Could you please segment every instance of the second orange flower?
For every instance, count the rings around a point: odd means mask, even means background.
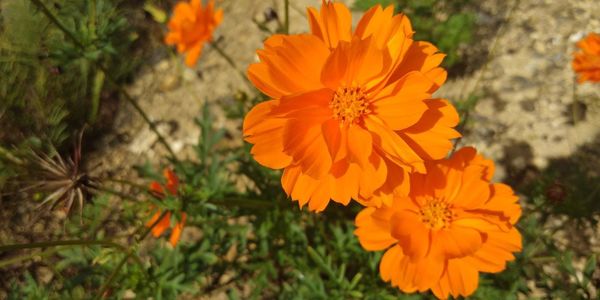
[[[201,54],[204,44],[211,41],[213,32],[217,26],[222,22],[223,12],[221,9],[215,10],[214,5],[214,0],[209,1],[205,8],[200,0],[191,0],[190,2],[182,1],[176,5],[172,16],[168,23],[168,27],[169,31],[165,39],[166,44],[171,45],[176,45],[178,53],[186,53],[185,64],[192,68],[196,63]]]

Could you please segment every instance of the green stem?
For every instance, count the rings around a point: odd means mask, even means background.
[[[482,68],[477,78],[471,91],[467,95],[473,95],[477,89],[479,85],[482,80],[483,76],[486,72],[490,62],[495,55],[497,48],[500,35],[501,35],[506,27],[509,23],[513,13],[521,0],[515,0],[513,4],[509,10],[506,17],[497,34],[491,46],[490,51]],[[461,123],[457,129],[458,132],[462,132],[468,121],[470,114],[467,109]],[[462,136],[455,140],[451,153],[454,153],[462,138]],[[460,100],[463,101],[463,96],[462,91],[466,91],[466,81],[459,97]]]
[[[42,1],[38,0],[31,0],[38,8],[42,10],[42,11],[50,20],[53,23],[70,39],[79,47],[83,49],[85,49],[85,45],[79,41],[77,37],[64,25],[59,21],[45,5]]]
[[[573,126],[576,126],[578,122],[580,114],[577,99],[577,78],[575,74],[573,77],[572,99],[572,108]]]
[[[168,211],[164,210],[154,223],[147,227],[147,229],[142,233],[140,237],[135,240],[138,242],[144,240],[151,231],[160,221],[168,212]],[[136,230],[136,234],[138,231],[140,230]]]
[[[284,0],[284,19],[285,17],[284,24],[284,30],[285,34],[289,34],[290,25],[289,10],[290,5],[289,0]]]
[[[94,60],[96,67],[103,71],[110,83],[114,85],[117,89],[142,117],[149,126],[152,131],[157,135],[159,141],[167,150],[176,163],[177,159],[175,153],[166,141],[166,140],[158,130],[156,126],[137,102],[129,94],[122,86],[118,84],[116,80],[111,73],[103,66]],[[41,9],[44,14],[68,37],[80,48],[85,51],[86,49],[85,45],[55,17],[49,9],[39,0],[31,0],[37,7]]]
[[[228,207],[236,207],[257,208],[271,208],[277,205],[277,201],[266,201],[250,199],[228,198],[224,198],[217,201],[208,201],[212,204]]]
[[[225,53],[223,49],[221,49],[219,45],[215,42],[211,42],[210,45],[214,50],[216,50],[219,55],[226,60],[226,61],[240,76],[248,86],[252,89],[254,88],[252,84],[249,81],[245,74],[239,69],[238,68],[235,62],[229,55]]]
[[[105,283],[100,290],[100,292],[96,295],[95,299],[99,299],[104,298],[104,295],[110,286],[114,281],[116,277],[125,264],[132,254],[132,252],[129,252],[119,262],[117,266],[113,271]]]
[[[139,202],[138,199],[133,196],[114,190],[107,187],[101,186],[97,187],[95,187],[95,190],[117,196],[123,199],[135,200],[135,201]]]
[[[149,117],[142,108],[124,88],[118,84],[114,78],[105,70],[105,68],[99,65],[99,66],[107,75],[108,81],[117,88],[117,89],[134,108],[147,124],[157,137],[159,141],[165,148],[169,153],[174,161],[174,162],[178,164],[178,161],[174,152],[163,136],[158,130],[155,124]]]
[[[116,278],[116,277],[120,271],[124,266],[126,262],[133,254],[132,250],[129,250],[125,256],[121,260],[111,274],[105,283],[101,288],[99,293],[97,294],[96,299],[101,299],[112,284]],[[146,230],[139,238],[135,240],[139,243],[144,239],[145,239],[152,229],[157,225],[167,212],[168,211],[163,211],[157,220],[150,226]],[[136,230],[136,232],[138,231],[140,230]]]
[[[122,179],[106,178],[103,180],[115,183],[127,185],[129,186],[143,190],[149,189],[147,188],[149,187],[137,183]]]
[[[22,160],[15,156],[8,150],[1,146],[0,147],[0,158],[2,158],[7,160],[16,165],[21,165],[24,163],[23,160]]]
[[[40,248],[62,246],[70,246],[79,245],[83,246],[96,245],[111,247],[122,249],[127,249],[123,246],[118,244],[111,241],[103,240],[65,240],[61,241],[37,242],[32,243],[22,244],[18,244],[6,245],[0,246],[0,252],[12,251],[16,250],[36,248]]]
[[[1,261],[0,262],[0,269],[6,266],[15,264],[25,260],[29,260],[34,258],[37,257],[42,257],[49,256],[57,252],[60,249],[54,248],[53,249],[49,249],[45,251],[32,253],[32,254],[23,255],[8,259]]]

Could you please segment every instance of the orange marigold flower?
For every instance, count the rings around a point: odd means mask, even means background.
[[[600,82],[600,35],[595,33],[590,33],[586,38],[578,42],[577,46],[582,50],[574,54],[574,59],[572,62],[572,66],[575,72],[578,73],[578,82],[582,83],[586,81],[595,82]]]
[[[169,45],[176,45],[179,53],[187,52],[185,62],[187,66],[192,67],[196,64],[205,43],[211,41],[213,32],[217,26],[221,23],[223,15],[222,9],[214,10],[214,0],[210,0],[204,8],[201,0],[191,0],[189,3],[184,1],[177,3],[175,7],[174,12],[167,26],[169,30],[164,42]]]
[[[426,163],[427,174],[411,173],[411,190],[408,196],[394,198],[391,206],[367,207],[357,215],[355,233],[366,250],[374,251],[387,249],[380,262],[380,273],[383,280],[405,292],[425,291],[429,289],[439,298],[469,296],[477,288],[479,272],[495,273],[503,270],[507,261],[514,260],[513,253],[521,250],[521,235],[514,226],[521,214],[521,208],[511,188],[507,185],[490,183],[494,168],[493,162],[477,154],[475,149],[468,147],[460,150],[448,159]]]
[[[322,211],[331,199],[345,205],[352,199],[368,199],[373,195],[389,195],[389,202],[393,193],[407,194],[408,188],[407,171],[425,172],[424,160],[443,158],[452,147],[450,139],[460,136],[453,128],[458,123],[458,116],[453,106],[446,100],[430,98],[446,79],[446,71],[439,66],[444,57],[433,44],[413,40],[413,30],[406,15],[393,15],[394,8],[377,6],[365,13],[353,32],[351,26],[351,13],[342,3],[323,2],[321,9],[308,8],[308,17],[311,34],[274,35],[265,41],[263,50],[258,51],[260,62],[249,66],[248,76],[254,85],[272,99],[256,105],[246,116],[243,127],[245,140],[254,145],[250,152],[260,164],[275,169],[283,169],[282,185],[286,193],[302,207],[308,203],[309,210]]]
[[[157,197],[161,199],[165,197],[167,193],[176,197],[179,186],[179,180],[175,173],[169,169],[165,168],[163,174],[166,180],[164,187],[160,183],[155,181],[150,184],[150,191]],[[147,227],[154,225],[151,231],[154,237],[160,237],[171,225],[172,212],[168,211],[163,215],[162,211],[154,206],[153,206],[152,210],[156,210],[155,211],[152,217],[146,224]],[[169,240],[170,243],[174,248],[178,242],[188,215],[183,211],[178,221],[172,231]],[[163,217],[159,220],[161,216]]]

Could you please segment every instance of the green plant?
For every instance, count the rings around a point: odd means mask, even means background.
[[[81,128],[83,123],[96,123],[100,106],[102,91],[106,89],[104,71],[96,66],[101,65],[119,81],[129,75],[136,62],[124,59],[126,53],[131,52],[131,44],[136,38],[126,20],[124,11],[118,8],[118,2],[110,0],[78,1],[67,0],[55,1],[52,6],[48,6],[64,23],[65,28],[81,42],[84,50],[80,51],[79,46],[58,28],[41,12],[34,2],[8,0],[2,2],[0,34],[0,75],[3,79],[0,83],[0,111],[6,112],[0,121],[3,127],[10,127],[13,131],[0,138],[9,143],[17,143],[29,136],[38,136],[56,145],[62,146],[72,128]]]

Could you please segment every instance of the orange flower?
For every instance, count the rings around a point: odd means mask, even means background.
[[[155,181],[150,184],[150,191],[156,196],[161,199],[166,196],[165,189],[170,195],[175,196],[177,195],[177,191],[179,187],[179,180],[175,173],[169,169],[165,168],[163,174],[166,180],[166,184],[164,187],[159,183]],[[158,237],[162,235],[166,229],[168,229],[171,225],[172,212],[168,211],[164,214],[160,220],[159,219],[163,213],[160,209],[154,207],[151,209],[156,210],[153,216],[145,225],[150,228],[153,224],[157,224],[150,230],[154,237]],[[172,230],[169,241],[174,248],[178,242],[185,223],[187,218],[187,213],[182,212],[178,222]]]
[[[427,174],[411,174],[411,191],[408,197],[395,197],[391,206],[384,205],[379,208],[367,207],[357,215],[355,233],[366,250],[374,251],[388,249],[380,261],[380,272],[382,279],[405,292],[425,291],[429,289],[439,298],[467,296],[473,293],[478,284],[478,272],[496,273],[504,270],[506,262],[514,259],[513,252],[521,251],[521,235],[514,226],[521,214],[521,209],[511,188],[507,185],[490,183],[494,168],[493,162],[485,159],[471,147],[460,149],[449,159],[426,163]]]
[[[309,210],[322,211],[331,199],[345,205],[352,199],[364,198],[365,203],[373,195],[388,195],[388,203],[393,193],[406,194],[408,189],[407,171],[425,172],[424,160],[443,158],[452,147],[450,139],[460,136],[453,128],[458,122],[458,116],[453,106],[446,100],[431,99],[431,95],[446,80],[446,71],[439,66],[444,56],[431,43],[414,41],[412,28],[407,16],[393,14],[394,8],[377,6],[366,12],[353,32],[351,28],[351,13],[342,3],[323,2],[320,12],[313,8],[307,10],[312,34],[274,35],[265,41],[263,50],[258,51],[260,62],[249,66],[248,76],[255,86],[272,99],[255,106],[245,118],[243,128],[245,140],[254,145],[250,152],[260,164],[275,169],[283,169],[282,184],[286,193],[302,207],[308,203]]]
[[[222,21],[223,13],[222,9],[214,10],[214,0],[210,0],[207,6],[203,8],[201,0],[191,0],[189,3],[184,1],[177,3],[172,17],[168,23],[168,27],[169,31],[165,39],[165,43],[169,45],[177,45],[177,51],[180,53],[187,52],[185,62],[187,66],[192,67],[195,65],[202,51],[204,44],[212,40],[212,34],[215,29]]]
[[[582,83],[586,81],[595,82],[600,82],[600,35],[595,33],[590,33],[586,38],[578,42],[577,45],[582,51],[574,53],[574,59],[572,62],[572,67],[575,72],[578,73],[578,82]]]

